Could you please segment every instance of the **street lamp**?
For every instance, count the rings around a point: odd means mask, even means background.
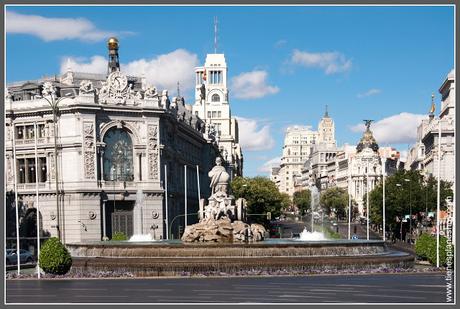
[[[402,241],[402,228],[403,218],[403,214],[401,214],[401,218],[400,219],[401,223],[400,228],[400,241]],[[400,188],[401,186],[402,188],[402,185],[398,183],[396,183],[396,186]]]
[[[410,183],[409,186],[410,197],[409,202],[409,208],[410,206],[409,215],[410,233],[410,237],[409,241],[412,242],[412,212],[411,195],[411,189],[412,187],[410,179],[405,178],[404,181],[408,183]]]
[[[56,99],[55,95],[56,91],[54,87],[51,83],[47,82],[44,85],[44,89],[42,92],[43,96],[39,95],[35,96],[36,98],[41,99],[45,99],[51,107],[53,115],[54,139],[54,156],[55,174],[56,200],[57,220],[57,224],[56,224],[58,239],[61,240],[60,221],[59,195],[58,178],[57,140],[57,116],[59,112],[59,103],[73,94],[69,93],[64,96]]]

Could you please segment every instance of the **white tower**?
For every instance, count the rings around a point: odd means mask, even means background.
[[[322,143],[336,146],[335,135],[335,127],[334,122],[330,116],[329,118],[327,104],[325,113],[318,126],[319,142],[320,143]]]
[[[213,125],[217,133],[222,157],[227,163],[231,177],[242,175],[242,168],[243,158],[241,148],[239,144],[238,127],[238,123],[236,119],[232,117],[230,108],[228,95],[227,76],[228,69],[225,58],[224,53],[217,53],[217,33],[215,37],[215,50],[213,54],[207,54],[204,66],[195,68],[196,79],[195,96],[195,103],[193,106],[193,113],[205,121],[206,124]],[[217,30],[215,27],[215,34]]]

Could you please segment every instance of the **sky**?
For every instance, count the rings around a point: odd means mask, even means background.
[[[233,117],[238,117],[244,158],[244,176],[269,175],[270,166],[280,160],[286,127],[294,125],[310,126],[316,130],[326,106],[335,123],[337,145],[341,146],[345,144],[356,145],[362,135],[363,119],[371,119],[375,121],[371,127],[380,146],[393,146],[404,154],[416,140],[416,127],[429,111],[433,92],[438,112],[441,100],[438,90],[447,75],[454,67],[454,6],[181,6],[6,6],[6,82],[32,80],[65,72],[69,66],[76,71],[105,73],[107,65],[106,39],[111,36],[119,37],[121,70],[132,75],[145,75],[148,81],[159,89],[168,89],[171,95],[175,95],[178,80],[186,103],[193,104],[194,67],[203,65],[206,55],[214,52],[214,17],[218,18],[217,53],[224,53],[229,69],[229,98]]]

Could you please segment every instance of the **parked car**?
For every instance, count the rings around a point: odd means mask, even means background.
[[[29,263],[33,263],[35,260],[33,255],[28,251],[24,249],[20,249],[20,263],[22,264]],[[6,264],[9,265],[13,265],[17,264],[17,250],[15,249],[7,249],[6,252]]]

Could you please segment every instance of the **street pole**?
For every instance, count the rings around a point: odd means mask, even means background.
[[[437,207],[436,222],[437,220],[436,227],[436,264],[439,269],[440,263],[439,259],[440,253],[440,230],[439,232],[440,226],[440,206],[441,202],[440,193],[440,179],[441,175],[440,171],[441,169],[441,136],[442,138],[441,129],[441,119],[438,119],[438,163],[437,196]]]
[[[54,137],[54,154],[55,176],[56,197],[57,221],[57,226],[56,224],[58,239],[61,240],[60,219],[59,195],[58,178],[58,161],[57,157],[58,153],[57,146],[57,104],[52,104],[53,111],[53,115]],[[52,98],[53,103],[54,103],[54,99],[52,95],[53,100]]]
[[[198,199],[198,203],[200,203],[201,196],[200,195],[200,184],[199,171],[199,167],[200,166],[196,165],[197,175],[197,183]]]
[[[347,187],[348,189],[348,204],[349,208],[348,215],[348,240],[352,239],[351,238],[351,214],[352,210],[351,205],[350,186],[350,179],[348,179]]]
[[[34,126],[35,154],[35,166],[36,188],[36,216],[37,214],[36,222],[37,244],[37,275],[39,280],[40,278],[40,269],[39,265],[40,247],[40,229],[39,208],[39,160],[38,162],[37,137],[38,134],[37,129],[37,124],[38,123],[34,122]]]
[[[385,190],[385,185],[386,167],[386,157],[382,165],[382,173],[383,195],[382,206],[383,228],[383,241],[386,241],[386,217],[385,212],[386,214],[385,195],[386,191]]]
[[[167,168],[167,164],[164,165],[165,179],[165,213],[166,235],[166,239],[169,240],[169,219],[168,214],[169,216],[168,209],[168,181]]]
[[[185,211],[185,219],[184,217],[185,223],[185,227],[187,227],[187,165],[184,165],[184,193]]]
[[[369,240],[369,161],[367,161],[366,179],[366,206],[367,224],[367,240]]]
[[[19,205],[18,200],[17,177],[16,172],[17,174],[17,164],[15,140],[15,136],[16,132],[14,124],[13,127],[13,154],[14,176],[14,180],[15,202],[15,209],[16,231],[16,239],[17,261],[17,274],[20,275],[20,247],[19,228],[19,213],[18,209]]]

